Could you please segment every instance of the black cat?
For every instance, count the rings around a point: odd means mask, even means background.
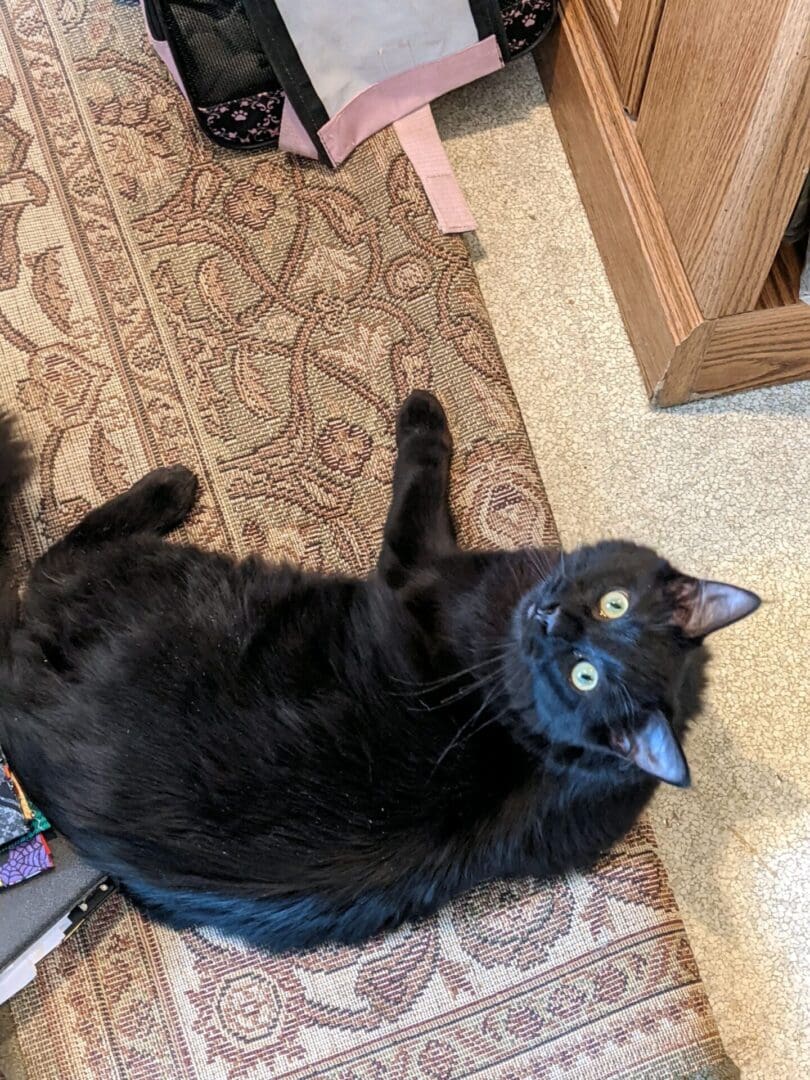
[[[683,576],[650,550],[610,541],[563,556],[554,549],[463,553],[456,546],[447,497],[450,439],[443,411],[434,397],[417,391],[399,411],[392,501],[377,569],[367,580],[318,576],[251,557],[243,562],[161,540],[190,512],[198,484],[185,467],[159,469],[89,515],[34,565],[17,622],[11,621],[0,687],[0,740],[34,800],[78,849],[155,913],[177,926],[208,924],[275,950],[309,947],[325,941],[354,942],[429,912],[478,883],[500,877],[555,874],[587,865],[627,831],[661,780],[685,786],[690,779],[679,741],[698,706],[706,635],[752,612],[760,601],[749,591]],[[23,452],[6,420],[0,432],[0,500],[5,506],[23,472]]]

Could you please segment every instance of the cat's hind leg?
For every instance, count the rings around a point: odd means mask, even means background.
[[[455,534],[448,501],[448,487],[452,442],[444,411],[438,400],[427,391],[415,391],[404,402],[396,419],[397,455],[394,471],[392,499],[384,530],[384,540],[377,571],[390,586],[397,587],[406,581],[410,571],[456,549]]]
[[[113,540],[118,540],[140,533],[166,534],[182,524],[194,505],[198,488],[198,480],[192,471],[180,465],[154,469],[124,492],[91,511],[53,547],[50,551],[91,547]]]

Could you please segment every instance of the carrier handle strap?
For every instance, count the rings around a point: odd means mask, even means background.
[[[404,151],[410,160],[423,186],[442,233],[461,233],[475,230],[477,226],[463,193],[459,185],[443,146],[429,104],[394,122],[393,127]]]

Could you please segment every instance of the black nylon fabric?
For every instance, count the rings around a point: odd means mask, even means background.
[[[159,15],[162,19],[172,51],[190,97],[195,104],[206,106],[263,90],[277,82],[272,63],[255,33],[241,0],[147,0],[147,16],[152,3],[160,3]]]
[[[255,32],[271,63],[274,71],[297,115],[310,137],[322,160],[328,163],[329,160],[317,133],[328,122],[329,117],[309,78],[274,0],[243,0],[244,6]]]
[[[479,40],[483,40],[488,37],[494,35],[497,39],[504,62],[509,62],[509,50],[498,0],[469,0],[470,9],[478,32]]]

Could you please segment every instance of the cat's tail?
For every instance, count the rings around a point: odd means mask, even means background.
[[[9,539],[11,528],[11,503],[31,472],[32,462],[29,447],[18,435],[15,416],[0,408],[0,649],[4,646],[14,615],[15,609],[12,568],[10,564]]]

